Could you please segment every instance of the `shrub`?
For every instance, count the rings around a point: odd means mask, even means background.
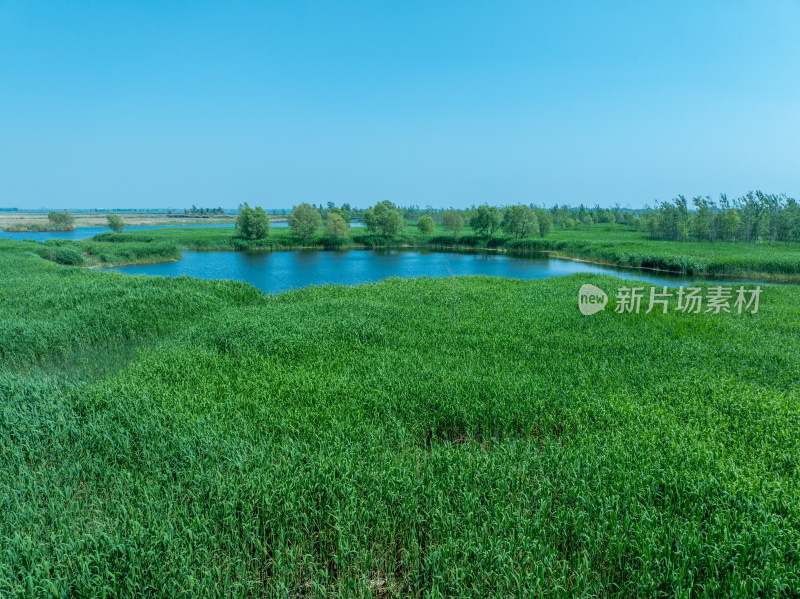
[[[404,225],[404,221],[402,216],[395,205],[389,201],[382,201],[366,211],[364,217],[367,228],[370,232],[377,233],[385,237],[392,237],[398,235],[402,230]]]
[[[239,207],[239,214],[236,221],[236,228],[241,237],[245,239],[262,239],[268,236],[270,232],[270,221],[269,217],[262,207],[251,208],[245,203]]]
[[[81,253],[74,249],[62,247],[55,250],[52,255],[52,260],[57,263],[64,265],[81,265],[85,263],[85,261]]]
[[[125,225],[123,219],[119,216],[115,214],[108,214],[107,217],[107,222],[109,227],[115,232],[119,233],[124,229]]]
[[[478,207],[470,219],[470,225],[478,234],[486,236],[491,236],[499,229],[501,221],[500,212],[498,208],[489,206],[484,204]]]
[[[61,212],[57,211],[51,211],[48,215],[48,219],[53,228],[64,230],[74,230],[74,218],[69,212],[65,211]]]
[[[434,232],[435,228],[435,224],[431,216],[425,215],[420,217],[417,223],[417,227],[420,232],[424,234],[429,235]]]
[[[520,238],[529,237],[539,232],[539,226],[537,217],[535,211],[528,206],[522,205],[518,206],[512,206],[507,209],[502,221],[502,228],[509,234],[515,237]]]
[[[325,231],[328,238],[328,242],[341,245],[349,235],[349,225],[341,215],[337,213],[331,213],[327,216]]]
[[[293,208],[287,219],[292,230],[299,238],[304,240],[310,238],[314,233],[322,224],[322,219],[318,210],[313,206],[307,203],[303,203]]]

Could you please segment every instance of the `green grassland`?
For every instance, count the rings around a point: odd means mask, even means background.
[[[800,288],[766,286],[758,314],[615,314],[609,310],[586,318],[577,311],[577,287],[589,281],[611,293],[621,280],[586,276],[530,281],[476,277],[456,279],[456,318],[452,318],[453,280],[392,280],[354,287],[316,287],[268,296],[241,282],[131,276],[56,264],[34,243],[2,242],[0,254],[0,597],[421,596],[796,597],[800,578]]]
[[[626,226],[595,225],[592,229],[574,231],[556,230],[546,239],[537,241],[555,254],[603,262],[616,265],[651,268],[688,274],[700,274],[714,276],[753,276],[793,282],[800,282],[800,244],[785,242],[766,243],[675,241],[652,240],[646,233],[636,231]]]

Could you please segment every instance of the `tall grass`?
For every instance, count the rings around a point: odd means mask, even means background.
[[[458,318],[453,325],[451,280],[393,280],[350,288],[325,285],[267,297],[247,285],[206,280],[135,277],[57,265],[16,244],[0,249],[0,398],[0,596],[189,596],[424,596],[428,597],[499,596],[792,596],[800,586],[800,289],[765,287],[758,314],[578,314],[576,291],[586,281],[612,292],[622,281],[604,276],[525,281],[475,277],[458,279]]]
[[[658,241],[648,238],[645,233],[635,231],[627,227],[603,225],[590,230],[570,231],[557,231],[545,240],[538,240],[540,247],[562,255],[596,260],[618,265],[651,268],[689,274],[701,274],[715,276],[774,276],[796,282],[800,273],[800,244],[780,242],[755,244],[746,244],[731,242],[692,242]]]

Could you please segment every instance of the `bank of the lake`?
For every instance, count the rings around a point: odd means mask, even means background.
[[[573,231],[555,230],[546,238],[519,239],[506,236],[482,238],[467,229],[462,235],[454,236],[439,229],[432,235],[423,235],[409,224],[401,235],[388,239],[364,230],[352,230],[349,238],[336,243],[322,235],[316,235],[304,240],[294,237],[290,229],[273,230],[264,240],[245,240],[237,237],[234,230],[166,229],[152,232],[152,240],[172,241],[181,249],[202,250],[219,249],[262,249],[266,250],[312,248],[370,248],[374,247],[397,248],[480,250],[535,253],[547,252],[555,257],[580,259],[600,264],[656,270],[693,276],[758,278],[778,282],[800,282],[800,243],[753,244],[728,242],[679,242],[652,240],[642,233],[625,226],[596,226],[590,230]]]
[[[481,237],[468,230],[457,237],[439,230],[430,235],[421,234],[414,226],[408,225],[400,235],[389,239],[354,226],[347,238],[337,240],[318,234],[300,240],[284,222],[282,226],[274,225],[266,239],[242,239],[232,226],[162,227],[132,229],[118,234],[105,231],[88,239],[64,239],[56,234],[40,234],[54,237],[44,240],[50,249],[34,248],[40,254],[53,257],[56,247],[77,252],[81,257],[70,264],[115,266],[178,260],[182,250],[264,250],[403,248],[527,254],[548,254],[553,257],[579,260],[595,264],[677,274],[684,276],[728,279],[743,278],[785,283],[800,283],[800,243],[753,244],[729,242],[681,242],[652,240],[642,233],[625,226],[597,226],[590,230],[555,230],[546,238],[519,239],[506,236]]]

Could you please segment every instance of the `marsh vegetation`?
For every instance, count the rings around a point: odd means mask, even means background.
[[[796,287],[768,287],[758,315],[660,314],[580,316],[575,291],[586,280],[608,290],[622,282],[609,277],[571,277],[528,282],[484,277],[456,278],[458,298],[453,319],[451,279],[392,280],[358,287],[317,287],[270,296],[236,282],[134,277],[54,264],[29,251],[27,243],[5,242],[0,250],[0,388],[4,403],[0,418],[0,595],[9,596],[191,595],[434,596],[602,595],[607,596],[783,596],[799,588],[800,329],[800,296]]]

